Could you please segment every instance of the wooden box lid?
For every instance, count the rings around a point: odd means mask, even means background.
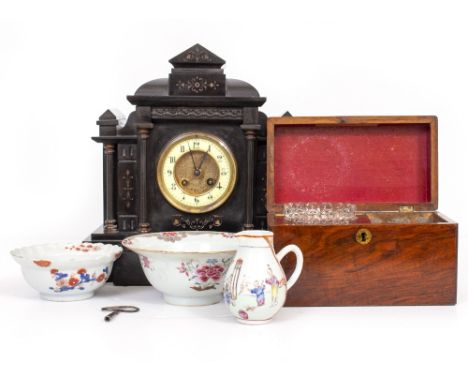
[[[292,202],[347,202],[356,204],[359,211],[432,211],[437,209],[438,199],[437,155],[437,116],[354,116],[352,117],[289,117],[269,118],[267,128],[267,208],[269,213],[281,214],[285,203]]]

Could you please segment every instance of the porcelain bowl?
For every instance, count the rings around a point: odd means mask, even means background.
[[[120,257],[122,250],[121,246],[99,243],[64,243],[60,244],[51,244],[35,245],[12,250],[10,255],[20,264],[24,278],[29,285],[38,291],[43,299],[54,301],[72,301],[86,299],[92,297],[97,289],[103,286],[109,277],[114,261]]]
[[[218,232],[207,232],[180,231],[176,232],[162,232],[138,235],[130,237],[122,241],[123,246],[138,254],[142,268],[149,281],[158,291],[162,292],[164,299],[168,304],[189,306],[208,305],[217,303],[221,301],[225,274],[236,252],[238,245],[237,239],[232,233]]]

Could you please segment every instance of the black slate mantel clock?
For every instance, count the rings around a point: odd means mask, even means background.
[[[236,232],[245,229],[262,228],[266,227],[265,194],[266,160],[265,143],[265,115],[257,110],[265,101],[251,85],[243,81],[227,79],[222,68],[226,61],[197,44],[168,61],[174,66],[168,78],[158,79],[143,84],[128,100],[136,107],[125,122],[117,113],[107,110],[98,120],[99,136],[92,139],[104,145],[104,224],[91,234],[90,240],[117,243],[125,237],[138,233],[174,230],[212,230]],[[138,285],[148,284],[136,257],[133,253],[124,253],[114,267],[112,279],[118,285]]]

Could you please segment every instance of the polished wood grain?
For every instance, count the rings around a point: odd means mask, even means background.
[[[437,214],[426,224],[371,224],[327,225],[299,225],[287,224],[279,217],[269,214],[269,226],[274,233],[275,247],[277,251],[287,244],[297,244],[304,252],[304,266],[302,274],[295,286],[288,293],[286,306],[357,306],[380,305],[450,305],[456,303],[457,293],[457,224],[447,219],[443,215]],[[366,245],[359,244],[355,239],[355,232],[361,228],[366,228],[372,232],[372,241]],[[281,263],[289,276],[295,267],[294,256],[287,256]]]

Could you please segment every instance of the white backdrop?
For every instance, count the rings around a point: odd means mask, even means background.
[[[468,53],[465,42],[468,35],[467,10],[463,1],[271,1],[135,1],[69,2],[35,1],[1,1],[0,14],[1,208],[0,307],[0,375],[16,380],[33,376],[36,380],[134,378],[206,380],[303,379],[320,381],[335,380],[386,380],[466,381],[466,345],[468,341],[467,249],[468,229],[467,126]],[[273,117],[288,110],[294,115],[437,115],[439,119],[439,210],[459,222],[459,305],[452,307],[284,309],[271,325],[245,328],[233,322],[222,305],[189,311],[164,305],[153,289],[127,288],[117,293],[109,286],[94,300],[60,305],[44,302],[24,283],[18,266],[9,258],[8,249],[30,243],[82,239],[99,225],[102,219],[102,147],[89,139],[99,131],[94,121],[108,108],[118,108],[127,115],[133,109],[125,98],[144,82],[167,75],[171,69],[167,60],[197,42],[224,58],[226,76],[250,81],[268,100],[262,110]],[[99,307],[110,302],[134,303],[143,308],[139,316],[120,316],[110,324],[103,324]]]

